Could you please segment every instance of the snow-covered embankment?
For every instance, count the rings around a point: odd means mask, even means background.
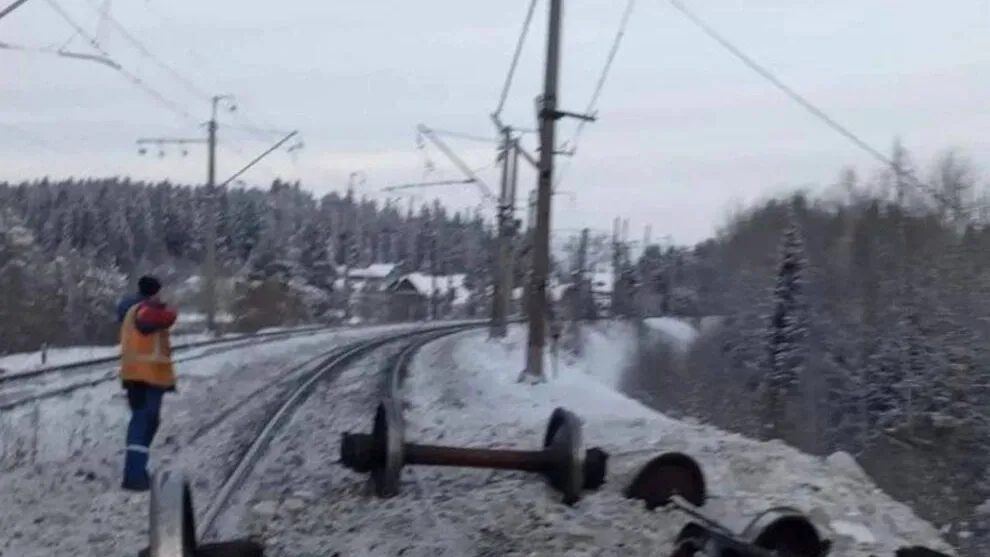
[[[934,528],[914,515],[910,509],[885,495],[844,454],[823,459],[804,454],[779,442],[759,442],[712,428],[672,420],[606,387],[597,377],[610,377],[606,370],[597,369],[596,378],[580,370],[587,366],[561,364],[559,376],[548,383],[534,386],[515,382],[523,363],[525,331],[517,326],[504,342],[487,341],[483,333],[467,333],[429,345],[418,357],[406,386],[409,407],[407,439],[482,446],[539,446],[548,416],[555,406],[566,406],[585,419],[585,442],[613,453],[607,484],[573,508],[564,507],[539,479],[527,474],[421,468],[426,481],[461,481],[462,491],[438,504],[440,514],[476,547],[490,541],[496,531],[499,554],[636,555],[662,555],[687,518],[676,511],[646,511],[639,502],[625,500],[620,492],[651,457],[670,450],[688,453],[700,462],[708,480],[711,498],[705,510],[737,530],[759,512],[773,505],[792,505],[808,513],[835,543],[832,554],[840,557],[892,556],[898,546],[918,544],[947,549]]]
[[[0,417],[0,556],[24,557],[132,555],[146,543],[148,495],[123,492],[119,486],[128,410],[118,382],[110,382],[6,413]],[[345,343],[412,328],[417,325],[392,325],[365,329],[337,331],[258,344],[178,364],[178,392],[165,398],[162,427],[153,447],[152,468],[169,463],[180,465],[192,474],[200,503],[209,499],[209,487],[215,487],[218,474],[227,469],[244,441],[257,430],[257,422],[271,414],[270,400],[280,396],[279,381],[297,365]]]

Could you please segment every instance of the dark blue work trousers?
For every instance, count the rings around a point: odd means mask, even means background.
[[[144,491],[150,488],[150,480],[147,470],[149,450],[159,426],[162,401],[166,389],[141,383],[129,382],[125,387],[131,416],[127,431],[124,470],[122,487],[127,490]]]

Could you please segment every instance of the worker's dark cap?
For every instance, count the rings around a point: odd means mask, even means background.
[[[155,295],[160,291],[162,286],[160,282],[156,277],[146,275],[139,278],[138,283],[138,290],[141,295],[145,297],[150,297]]]

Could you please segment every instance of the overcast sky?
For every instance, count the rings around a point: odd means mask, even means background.
[[[529,0],[445,0],[340,2],[285,0],[277,3],[224,0],[112,0],[110,13],[157,58],[177,70],[181,78],[163,70],[111,24],[99,24],[99,0],[54,0],[128,71],[194,118],[178,116],[111,68],[47,55],[0,50],[0,179],[79,175],[122,175],[200,184],[205,176],[205,149],[195,146],[185,159],[173,148],[165,158],[138,156],[133,142],[140,136],[201,137],[209,105],[179,79],[207,93],[232,93],[239,99],[240,115],[222,116],[219,176],[223,180],[278,137],[250,134],[235,127],[251,124],[301,132],[307,147],[295,157],[280,152],[246,175],[248,183],[262,185],[277,175],[298,180],[318,194],[343,188],[351,171],[365,171],[369,196],[388,185],[424,179],[424,159],[415,142],[416,123],[478,135],[495,136],[487,116],[494,108]],[[677,241],[692,242],[710,235],[732,207],[787,187],[832,183],[842,166],[852,164],[869,171],[874,162],[847,140],[831,131],[714,43],[663,0],[640,0],[598,107],[600,120],[588,127],[560,188],[577,194],[556,198],[554,228],[610,228],[614,216],[628,217],[635,238],[650,224],[655,238],[669,233]],[[952,0],[943,4],[917,0],[685,0],[688,5],[740,47],[869,142],[886,151],[897,134],[923,164],[947,147],[960,147],[981,164],[990,160],[990,4],[984,0]],[[618,0],[565,0],[561,103],[566,110],[584,111],[626,4]],[[545,0],[539,6],[504,119],[519,126],[535,127],[534,98],[541,88],[547,11]],[[75,31],[46,0],[33,0],[0,22],[0,42],[40,47],[64,43]],[[474,168],[493,163],[493,146],[451,138],[449,145]],[[429,191],[456,208],[477,205],[482,199],[469,185]],[[432,180],[462,177],[442,153],[428,146],[425,154],[437,164]],[[535,174],[523,172],[520,199],[534,185]],[[73,51],[95,53],[79,36],[68,44]],[[562,140],[570,136],[577,122],[565,120],[558,129]],[[494,190],[499,183],[496,170],[480,173]]]

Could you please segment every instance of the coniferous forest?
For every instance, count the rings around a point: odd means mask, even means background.
[[[990,455],[985,449],[990,433],[990,214],[986,181],[960,152],[946,152],[929,168],[919,168],[897,143],[892,152],[893,168],[862,174],[847,168],[820,194],[799,193],[752,207],[733,216],[713,239],[675,255],[665,276],[692,289],[691,314],[716,317],[717,324],[683,355],[657,344],[643,348],[637,360],[638,372],[627,390],[649,392],[651,402],[662,410],[761,438],[778,438],[809,453],[826,455],[841,449],[853,455],[886,492],[911,504],[920,515],[946,529],[946,536],[968,555],[985,555],[990,546],[986,500],[990,499]]]
[[[208,229],[206,189],[166,183],[142,183],[119,178],[0,184],[0,282],[4,285],[0,307],[0,349],[6,353],[37,349],[40,345],[113,344],[117,332],[113,314],[115,302],[140,274],[155,273],[163,278],[170,296],[189,295],[175,291],[184,279],[201,273]],[[274,286],[285,299],[290,310],[256,323],[256,327],[325,321],[335,304],[333,284],[349,250],[349,263],[356,268],[376,262],[402,262],[408,270],[432,270],[437,274],[467,273],[470,282],[485,279],[491,237],[478,215],[450,214],[438,203],[416,208],[391,204],[385,206],[349,195],[330,194],[318,199],[298,185],[275,181],[269,189],[223,189],[218,194],[218,258],[221,276],[235,279],[226,306],[227,311],[249,313],[243,302],[249,284]]]

